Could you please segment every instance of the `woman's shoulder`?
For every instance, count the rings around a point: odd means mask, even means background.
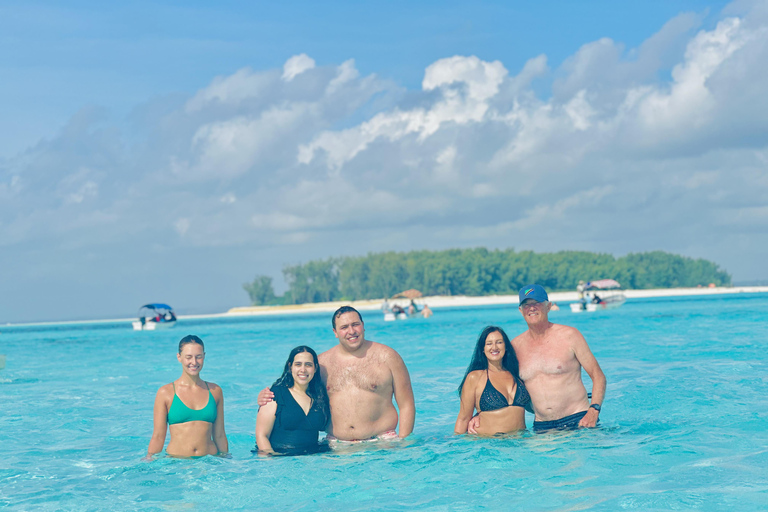
[[[475,384],[477,383],[486,376],[486,370],[476,370],[472,371],[467,375],[466,382],[471,384]]]
[[[172,382],[167,384],[166,384],[158,388],[157,395],[160,396],[172,396],[175,394],[174,387],[174,383]]]
[[[223,396],[223,390],[218,384],[211,382],[206,381],[207,386],[208,388],[214,396],[218,398]]]
[[[270,387],[270,389],[274,395],[276,401],[279,397],[283,397],[286,396],[286,393],[290,393],[287,386],[280,384],[282,385],[274,385]]]

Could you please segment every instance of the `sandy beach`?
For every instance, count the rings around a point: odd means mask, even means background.
[[[279,306],[234,307],[222,315],[261,315],[318,312],[332,312],[344,305],[350,305],[361,311],[377,310],[381,308],[382,299],[375,300],[349,301],[342,301]],[[759,293],[768,292],[768,286],[756,286],[754,287],[711,287],[634,290],[625,290],[625,294],[628,299],[640,298],[686,296],[727,294],[740,293]],[[491,296],[428,296],[417,299],[418,304],[427,304],[433,309],[452,307],[518,304],[518,295],[493,295]],[[549,295],[551,301],[561,303],[574,302],[578,300],[577,292],[554,292]],[[407,300],[399,299],[399,303],[407,303]]]

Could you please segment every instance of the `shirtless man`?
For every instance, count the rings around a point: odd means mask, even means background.
[[[519,362],[520,375],[530,395],[535,414],[534,431],[538,432],[555,429],[571,429],[596,426],[606,387],[606,378],[580,331],[572,327],[551,323],[548,319],[550,304],[546,291],[540,285],[526,285],[519,290],[520,309],[529,329],[511,341]],[[581,374],[582,366],[593,382],[591,404],[588,398]],[[477,417],[471,423],[472,428],[479,421]]]
[[[326,427],[329,440],[357,441],[381,438],[406,437],[412,432],[415,418],[415,404],[409,374],[403,360],[395,350],[384,345],[365,339],[364,325],[360,313],[350,306],[345,306],[338,309],[332,316],[333,331],[340,344],[318,355],[322,380],[327,387],[331,411],[331,423]],[[263,405],[272,399],[272,393],[266,388],[259,395],[259,404]],[[398,412],[391,401],[394,395],[399,411],[399,433],[395,430],[398,424]]]

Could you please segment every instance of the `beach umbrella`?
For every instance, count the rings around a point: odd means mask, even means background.
[[[587,284],[589,288],[603,289],[607,289],[620,288],[620,284],[616,281],[612,279],[603,279],[601,280],[593,281]]]

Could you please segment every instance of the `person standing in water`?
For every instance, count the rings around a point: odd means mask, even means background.
[[[148,450],[148,456],[161,452],[165,443],[166,431],[170,431],[171,438],[166,451],[168,455],[179,457],[195,457],[208,455],[227,454],[228,444],[224,426],[224,402],[222,389],[216,384],[203,381],[200,377],[205,357],[203,341],[197,336],[189,335],[182,338],[179,343],[177,358],[182,368],[182,376],[173,382],[160,387],[156,395],[153,416],[154,427]]]
[[[475,346],[470,364],[458,389],[460,396],[460,409],[455,426],[455,434],[465,434],[475,409],[482,418],[482,428],[478,427],[477,434],[490,435],[514,432],[525,429],[525,409],[531,410],[530,397],[518,373],[518,362],[511,344],[506,334],[500,327],[488,326],[481,333]]]
[[[405,438],[412,432],[415,418],[415,403],[408,370],[399,354],[392,348],[366,339],[363,321],[358,311],[349,306],[344,306],[335,311],[332,318],[333,332],[340,343],[319,355],[319,360],[322,380],[326,387],[330,402],[331,418],[327,431],[329,441],[363,441],[380,439]],[[274,395],[268,388],[259,393],[258,403],[262,406],[269,402]],[[392,402],[393,396],[397,403],[397,410]],[[395,430],[399,424],[399,432]]]
[[[284,367],[284,371],[270,389],[275,395],[275,399],[260,408],[257,416],[255,437],[259,452],[270,454],[280,453],[293,455],[315,453],[329,449],[327,444],[319,445],[318,440],[319,431],[324,430],[330,418],[330,413],[327,392],[320,378],[318,357],[314,350],[307,346],[298,346],[291,351]]]

